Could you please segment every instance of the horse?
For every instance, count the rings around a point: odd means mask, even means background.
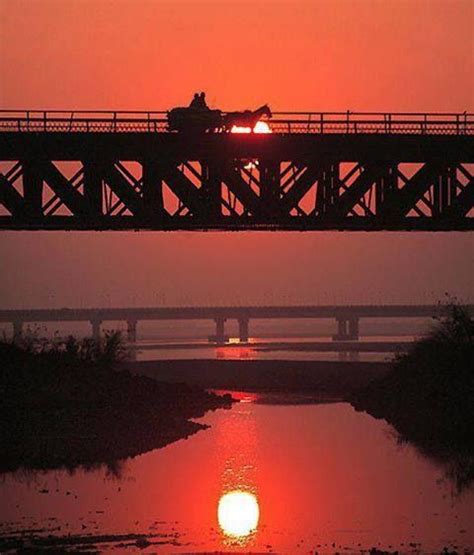
[[[212,132],[221,128],[223,124],[222,112],[219,110],[212,110],[208,108],[192,107],[178,107],[172,109],[167,113],[168,127],[169,131],[190,132],[199,132],[197,133]]]
[[[247,110],[240,112],[230,112],[223,116],[223,127],[225,131],[231,131],[234,126],[249,128],[253,131],[256,124],[263,116],[270,118],[272,117],[272,113],[268,105],[265,104],[256,110],[255,111]]]

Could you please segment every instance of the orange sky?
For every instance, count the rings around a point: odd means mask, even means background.
[[[1,41],[0,72],[2,79],[0,102],[5,107],[161,109],[185,102],[196,88],[206,89],[212,104],[232,109],[268,102],[274,109],[355,110],[462,110],[474,108],[473,46],[474,4],[471,0],[288,1],[238,2],[233,1],[89,0],[29,1],[2,0],[1,5]]]
[[[206,90],[210,105],[226,109],[251,108],[267,101],[274,110],[378,110],[455,111],[474,110],[474,2],[470,0],[289,1],[237,2],[99,0],[26,1],[0,0],[0,106],[4,108],[163,109],[189,102],[194,90]],[[472,234],[353,234],[337,233],[285,234],[76,234],[0,233],[0,306],[75,304],[96,304],[108,294],[112,304],[147,303],[163,292],[167,302],[254,302],[264,298],[319,301],[423,300],[422,295],[440,295],[445,289],[466,296],[473,295],[471,283],[474,271]]]

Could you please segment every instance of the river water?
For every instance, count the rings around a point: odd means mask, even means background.
[[[472,489],[458,494],[442,468],[435,465],[408,445],[398,445],[389,426],[343,403],[325,404],[266,404],[256,395],[242,394],[232,409],[210,412],[201,420],[211,428],[165,447],[125,461],[114,469],[18,473],[0,477],[0,515],[2,536],[21,530],[37,530],[39,534],[94,536],[100,534],[150,534],[144,553],[201,553],[210,551],[303,553],[320,552],[359,552],[372,546],[409,552],[430,552],[456,546],[460,550],[474,550],[474,497]],[[98,540],[99,548],[114,553],[132,553],[135,540],[113,537]]]
[[[279,336],[270,338],[258,337],[251,337],[247,343],[240,343],[238,337],[230,337],[226,344],[218,345],[211,343],[206,339],[189,339],[181,341],[166,339],[140,339],[135,345],[136,349],[135,354],[136,360],[185,359],[274,360],[325,360],[329,361],[344,360],[348,358],[355,358],[360,361],[381,361],[393,359],[393,352],[380,351],[353,353],[348,354],[344,352],[326,351],[318,352],[317,347],[320,343],[332,344],[332,336],[307,337],[289,336]],[[370,343],[374,344],[395,343],[413,341],[414,336],[365,336],[360,338],[359,343]]]

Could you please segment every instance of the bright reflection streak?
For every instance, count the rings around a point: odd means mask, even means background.
[[[273,133],[267,122],[262,121],[258,121],[254,127],[253,130],[254,133]],[[243,127],[234,125],[231,129],[231,133],[252,133],[252,129],[249,127]]]
[[[218,522],[225,535],[236,538],[244,538],[248,536],[257,529],[259,518],[259,508],[256,496],[251,493],[238,490],[234,490],[225,494],[220,498],[218,506]]]
[[[251,128],[249,127],[243,127],[234,125],[231,129],[231,133],[251,133]]]
[[[265,134],[272,133],[270,126],[264,121],[258,121],[254,127],[253,130],[254,133]],[[249,127],[243,127],[234,125],[231,129],[231,133],[244,133],[248,134],[252,132],[252,129]],[[253,161],[251,159],[244,167],[245,169],[250,170],[256,168],[257,164],[257,160]]]

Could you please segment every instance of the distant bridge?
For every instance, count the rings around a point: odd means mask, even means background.
[[[136,342],[138,321],[147,320],[211,320],[215,322],[217,332],[210,339],[218,343],[226,342],[225,321],[234,319],[238,321],[240,341],[245,342],[249,340],[249,323],[251,319],[335,319],[338,328],[332,339],[338,341],[359,340],[359,319],[364,318],[418,318],[441,317],[447,314],[449,309],[446,305],[436,305],[332,305],[310,306],[240,306],[184,307],[124,308],[84,308],[0,310],[0,322],[13,324],[14,338],[20,338],[25,323],[36,322],[48,322],[85,321],[91,323],[93,337],[99,338],[102,323],[106,321],[122,321],[127,322],[128,340]],[[468,305],[468,310],[474,314],[474,305]]]
[[[27,230],[422,230],[474,230],[474,114],[370,113],[277,113],[269,123],[272,134],[209,133],[198,135],[167,132],[165,112],[68,112],[27,110],[23,111],[0,111],[0,229]]]

